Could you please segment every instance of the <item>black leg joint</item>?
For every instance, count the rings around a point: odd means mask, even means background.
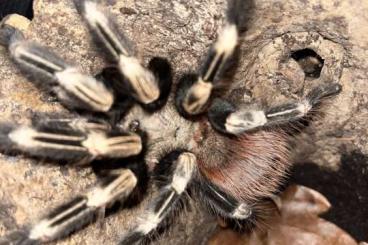
[[[215,99],[212,104],[208,112],[208,117],[211,124],[215,129],[221,132],[226,134],[227,133],[226,128],[225,126],[227,117],[232,113],[236,111],[235,107],[227,101],[219,99]]]
[[[160,161],[154,168],[152,176],[158,188],[161,188],[167,185],[172,181],[172,177],[176,166],[175,167],[174,163],[178,158],[185,150],[183,149],[178,149],[173,151],[172,151],[164,156]]]
[[[148,111],[152,112],[161,109],[166,103],[170,94],[172,85],[172,68],[168,60],[164,58],[159,57],[155,57],[150,60],[150,61],[148,65],[148,69],[153,73],[156,78],[158,82],[160,93],[160,94],[159,98],[155,101],[149,104],[142,104],[142,107]]]
[[[342,91],[342,87],[340,84],[336,83],[333,83],[331,84],[319,86],[313,89],[307,96],[307,98],[309,102],[312,106],[318,106],[324,98],[327,98],[338,94]]]
[[[192,86],[198,79],[198,75],[193,73],[187,73],[189,74],[184,74],[179,80],[175,95],[175,105],[177,109],[178,112],[185,118],[190,118],[194,116],[188,114],[183,107],[183,104],[187,94],[189,90]]]

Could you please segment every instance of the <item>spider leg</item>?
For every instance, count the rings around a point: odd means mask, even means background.
[[[156,170],[156,174],[160,174],[164,172],[172,172],[172,177],[163,185],[159,189],[159,193],[152,202],[146,209],[145,214],[140,219],[139,223],[130,231],[125,234],[119,244],[133,244],[138,243],[152,232],[157,229],[167,216],[175,207],[177,205],[188,186],[196,169],[196,158],[192,153],[186,152],[174,152],[166,157],[157,165],[161,165]]]
[[[11,56],[23,72],[31,76],[32,81],[39,86],[44,87],[56,94],[61,102],[68,107],[95,111],[100,112],[105,112],[109,110],[114,102],[114,96],[111,90],[105,84],[91,76],[87,75],[80,71],[78,67],[67,63],[52,51],[34,42],[25,40],[16,28],[5,25],[1,29],[6,37],[4,42],[9,50]]]
[[[144,105],[148,105],[163,99],[162,92],[165,98],[169,95],[164,90],[171,87],[171,67],[165,59],[160,58],[151,61],[148,69],[141,65],[138,59],[134,56],[134,52],[129,41],[119,29],[117,24],[112,15],[106,11],[93,0],[75,0],[75,5],[82,16],[87,23],[89,28],[93,35],[95,41],[103,46],[107,51],[111,60],[116,64],[116,71],[110,70],[110,75],[114,73],[114,77],[108,75],[108,80],[114,84],[113,86],[118,87],[118,91],[128,91],[129,95],[133,96],[136,100]]]
[[[206,200],[206,204],[213,210],[217,213],[224,217],[227,217],[233,219],[237,219],[242,220],[247,219],[252,216],[252,205],[242,202],[240,202],[230,195],[223,191],[218,187],[208,181],[204,180],[196,184],[199,189],[199,193],[204,197],[203,200]]]
[[[29,228],[25,228],[10,234],[0,240],[0,244],[36,244],[53,241],[65,237],[71,233],[84,227],[95,220],[97,215],[107,208],[111,206],[118,201],[126,199],[137,185],[137,178],[131,170],[127,169],[123,169],[118,171],[112,172],[109,176],[102,180],[100,184],[85,194],[79,195],[68,202],[60,206],[45,217]]]
[[[340,93],[342,88],[340,84],[332,83],[331,84],[319,86],[315,88],[301,101],[288,103],[278,106],[265,109],[256,109],[247,107],[237,108],[235,106],[224,100],[216,99],[209,110],[208,114],[209,120],[214,128],[221,132],[229,134],[238,135],[244,132],[256,129],[256,128],[277,125],[282,125],[306,117],[308,113],[313,112],[323,101],[323,100]]]
[[[267,220],[274,218],[277,209],[274,202],[271,198],[264,197],[257,200],[251,200],[245,201],[237,199],[236,198],[208,180],[203,178],[196,179],[194,185],[196,192],[199,196],[200,200],[203,200],[204,207],[210,210],[229,226],[236,230],[243,231],[248,231],[256,227],[262,229],[267,227]]]
[[[73,115],[71,116],[60,113],[49,113],[37,112],[32,116],[31,121],[32,125],[38,128],[46,128],[50,130],[55,129],[59,129],[61,130],[67,128],[78,131],[87,132],[93,130],[112,131],[112,126],[104,120],[93,117],[88,117],[86,116],[82,117]]]
[[[98,122],[85,119],[73,119],[67,118],[65,119],[47,119],[41,123],[34,122],[29,126],[14,125],[9,123],[4,123],[0,124],[0,148],[5,152],[9,151],[22,152],[33,156],[42,157],[55,160],[78,161],[87,162],[97,158],[122,158],[137,155],[142,151],[142,140],[140,136],[136,134],[122,132],[118,129],[109,129],[109,125]]]
[[[209,103],[212,92],[218,81],[222,78],[223,74],[227,67],[227,65],[232,58],[238,42],[238,28],[235,16],[237,11],[227,11],[229,12],[226,23],[218,35],[217,39],[208,52],[207,57],[198,74],[186,74],[180,79],[176,95],[176,105],[179,111],[183,116],[198,115],[205,111]],[[231,3],[228,9],[232,9]],[[240,1],[233,0],[235,3]]]
[[[157,79],[159,86],[160,91],[160,95],[158,99],[150,103],[146,104],[141,104],[146,110],[153,111],[162,108],[165,104],[169,96],[171,90],[172,84],[172,70],[171,66],[167,60],[163,58],[159,57],[155,57],[150,60],[148,65],[148,69],[154,74]],[[125,100],[129,99],[132,94],[131,90],[127,89],[126,85],[121,82],[125,79],[117,67],[107,67],[102,70],[102,72],[97,76],[106,83],[110,84],[116,94],[117,102],[117,108],[125,107],[119,104],[119,98],[123,98]],[[127,103],[124,100],[123,103]]]

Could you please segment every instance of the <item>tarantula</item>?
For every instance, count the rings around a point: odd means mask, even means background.
[[[338,83],[332,82],[313,88],[304,99],[268,108],[236,102],[229,98],[221,98],[219,93],[224,91],[223,79],[231,66],[238,43],[242,0],[230,0],[225,23],[199,71],[183,75],[177,83],[172,82],[172,70],[169,62],[164,58],[154,57],[145,68],[135,56],[130,42],[118,27],[113,17],[94,0],[75,0],[75,6],[87,24],[97,45],[103,48],[111,65],[95,76],[86,75],[74,65],[67,63],[48,49],[26,39],[18,29],[7,25],[1,27],[0,42],[7,46],[12,58],[37,86],[48,89],[67,108],[78,111],[82,115],[76,118],[60,115],[42,115],[34,118],[30,125],[17,125],[5,122],[0,123],[0,149],[7,154],[22,153],[28,156],[68,163],[91,163],[101,179],[97,186],[65,203],[31,226],[27,226],[2,238],[0,244],[38,244],[63,238],[92,222],[115,204],[144,193],[147,176],[145,161],[156,161],[156,166],[150,174],[157,185],[158,191],[132,230],[125,232],[119,244],[130,244],[143,241],[158,229],[188,195],[196,195],[203,205],[217,215],[231,221],[256,223],[267,211],[267,204],[277,191],[290,166],[289,155],[289,138],[292,134],[290,128],[300,128],[313,119],[310,114],[316,111],[324,99],[338,94],[342,89]],[[176,93],[171,96],[172,83]]]

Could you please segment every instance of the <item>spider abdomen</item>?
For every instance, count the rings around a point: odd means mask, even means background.
[[[205,141],[206,149],[199,154],[199,169],[205,177],[224,191],[231,195],[239,201],[243,201],[247,203],[252,203],[263,198],[271,197],[278,189],[280,184],[285,176],[290,165],[288,141],[286,136],[282,131],[274,130],[267,131],[263,130],[250,133],[246,133],[239,137],[226,137],[214,134]],[[209,150],[217,153],[213,154],[208,154]]]

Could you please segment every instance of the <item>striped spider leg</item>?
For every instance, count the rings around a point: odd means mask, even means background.
[[[124,34],[119,29],[114,17],[100,6],[97,1],[85,0],[75,0],[75,5],[88,26],[96,45],[102,46],[107,52],[106,58],[113,66],[107,67],[102,74],[108,80],[112,83],[115,90],[122,94],[132,96],[138,102],[147,108],[156,109],[165,103],[171,88],[171,69],[168,61],[163,58],[155,57],[150,61],[147,68],[143,66],[135,55],[135,52],[130,42]]]
[[[138,181],[136,176],[130,169],[122,169],[118,171],[112,172],[106,177],[95,187],[88,191],[73,198],[55,209],[46,216],[31,226],[25,227],[6,236],[0,239],[0,244],[36,244],[43,243],[59,239],[65,237],[74,231],[78,230],[92,222],[100,212],[106,212],[104,210],[118,201],[122,201],[128,197],[136,187]]]
[[[182,115],[190,116],[191,115],[197,115],[203,113],[210,102],[211,95],[221,76],[225,69],[227,64],[232,57],[232,55],[236,47],[238,38],[238,30],[236,24],[228,21],[224,26],[222,30],[219,34],[219,37],[210,49],[206,61],[198,74],[186,74],[180,79],[179,88],[177,91],[176,100],[177,107]]]
[[[86,163],[103,161],[105,165],[109,158],[121,162],[119,169],[109,171],[100,178],[95,187],[63,204],[38,221],[33,224],[27,225],[0,240],[0,244],[7,244],[11,243],[18,244],[36,244],[51,241],[62,238],[94,221],[98,215],[117,202],[121,202],[128,198],[133,191],[138,191],[146,170],[144,163],[125,163],[125,158],[139,155],[142,150],[142,139],[140,135],[132,133],[125,133],[117,129],[111,129],[110,125],[102,122],[84,118],[48,118],[42,117],[43,121],[34,120],[30,126],[12,125],[8,123],[2,123],[0,136],[1,148],[5,153],[22,153],[40,159],[47,159],[69,163]]]
[[[291,123],[303,118],[318,110],[323,101],[340,93],[342,89],[341,85],[337,83],[332,83],[318,86],[311,90],[303,100],[292,102],[264,109],[246,106],[240,107],[236,107],[226,100],[216,99],[209,110],[208,114],[209,120],[214,128],[219,131],[228,134],[239,135],[247,131],[251,131],[260,127],[266,127]]]

